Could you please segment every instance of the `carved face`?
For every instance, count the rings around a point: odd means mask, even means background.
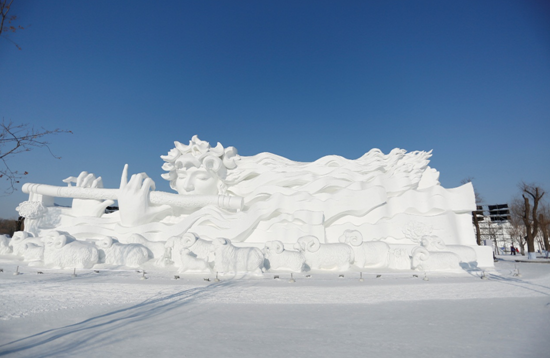
[[[178,176],[175,184],[177,192],[185,195],[189,194],[194,195],[218,195],[218,190],[219,178],[214,172],[201,166],[202,167],[190,167],[185,170],[179,170],[177,173]]]

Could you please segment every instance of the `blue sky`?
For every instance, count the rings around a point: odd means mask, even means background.
[[[37,127],[69,129],[75,134],[51,137],[51,150],[63,159],[57,160],[41,149],[19,155],[10,162],[13,168],[28,171],[25,181],[61,185],[61,180],[85,170],[102,176],[106,187],[117,187],[124,163],[130,164],[130,172],[146,172],[157,182],[157,189],[171,191],[161,176],[162,155],[172,148],[174,139],[186,143],[195,133],[204,140],[235,146],[243,156],[269,151],[299,161],[311,161],[332,153],[353,159],[376,147],[387,153],[396,146],[410,151],[434,149],[431,166],[439,170],[443,187],[457,187],[465,177],[473,177],[476,188],[488,204],[506,202],[516,194],[518,181],[536,182],[550,189],[550,4],[544,1],[158,1],[15,1],[12,11],[27,28],[9,37],[23,48],[19,52],[11,42],[0,38],[0,117],[19,123],[29,123]],[[0,198],[0,217],[16,217],[15,206],[27,197],[20,192]]]

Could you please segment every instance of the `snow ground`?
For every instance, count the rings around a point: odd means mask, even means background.
[[[36,267],[20,266],[21,275],[13,275],[17,264],[12,260],[0,260],[4,272],[0,274],[0,356],[19,357],[162,357],[175,355],[185,357],[312,357],[368,356],[379,357],[542,357],[550,355],[550,264],[516,263],[509,257],[503,257],[488,274],[488,280],[480,280],[480,272],[456,274],[428,274],[429,281],[422,280],[423,274],[369,271],[364,274],[364,282],[359,282],[357,273],[346,273],[343,279],[336,273],[313,273],[310,279],[299,273],[294,284],[289,282],[289,274],[280,274],[281,280],[273,280],[274,273],[242,280],[203,281],[204,275],[182,275],[180,280],[171,279],[175,273],[162,269],[149,268],[146,281],[134,270],[102,271],[81,270],[72,278],[72,270],[44,270]],[[510,274],[517,264],[522,277]]]

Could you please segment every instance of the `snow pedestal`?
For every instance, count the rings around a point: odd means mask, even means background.
[[[476,252],[477,258],[477,263],[478,267],[494,267],[493,251],[491,246],[479,246],[475,245],[477,246],[472,246]]]

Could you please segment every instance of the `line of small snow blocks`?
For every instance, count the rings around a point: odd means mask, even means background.
[[[522,277],[517,266],[512,272],[511,270],[511,275],[515,277]],[[142,274],[140,278],[142,280],[148,279],[145,270],[137,270],[136,272]],[[480,277],[480,278],[484,280],[488,280],[489,278],[485,271],[482,271]],[[364,283],[363,272],[359,272],[359,281]],[[290,283],[295,283],[296,281],[292,273],[290,273]],[[19,266],[17,266],[15,271],[12,275],[20,275]],[[214,280],[216,282],[221,282],[217,271]],[[426,271],[424,273],[423,281],[429,281]],[[72,277],[77,277],[76,269],[74,267]],[[274,275],[274,280],[280,280],[280,275]],[[176,280],[180,279],[180,275],[174,275],[174,279]],[[345,277],[344,274],[339,274],[338,278],[342,279]],[[207,282],[211,282],[210,278],[204,278],[203,280]],[[305,275],[306,278],[312,278],[312,274],[307,274],[309,275]],[[36,274],[44,274],[44,271],[37,271]],[[416,274],[412,274],[413,278],[417,278],[420,277]],[[376,278],[382,277],[382,274],[377,274]],[[92,271],[97,274],[101,271],[97,270]],[[4,272],[3,268],[0,268],[0,273]]]

